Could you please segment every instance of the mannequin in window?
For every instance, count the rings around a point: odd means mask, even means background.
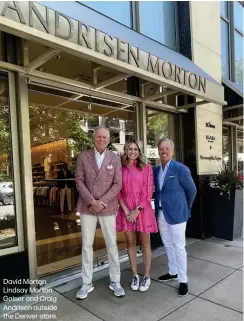
[[[49,175],[51,167],[52,161],[52,154],[49,154],[49,155],[45,157],[44,162],[44,167],[45,177],[46,179],[51,177],[49,176],[51,175]]]
[[[71,193],[72,181],[66,180],[68,181],[64,181],[63,179],[66,179],[74,178],[73,174],[68,170],[68,164],[66,163],[64,163],[61,169],[58,173],[57,179],[58,179],[57,184],[59,189],[60,189],[60,206],[61,214],[65,213],[64,212],[64,208],[65,194],[67,198],[68,208],[68,212],[71,213],[72,213],[71,202]],[[63,180],[60,180],[59,182],[59,178]]]

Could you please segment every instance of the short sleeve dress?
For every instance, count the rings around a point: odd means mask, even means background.
[[[155,214],[152,208],[151,202],[153,190],[153,174],[152,167],[147,164],[142,170],[137,167],[135,161],[130,167],[124,166],[122,168],[122,187],[121,191],[118,196],[119,199],[123,199],[128,209],[132,211],[139,205],[143,208],[139,215],[134,223],[128,221],[124,212],[120,206],[116,219],[116,228],[118,232],[123,231],[135,231],[149,233],[158,233],[157,223],[156,219]]]

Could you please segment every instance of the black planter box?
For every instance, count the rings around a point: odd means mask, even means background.
[[[13,297],[17,297],[23,295],[24,289],[29,289],[29,285],[25,284],[24,280],[28,281],[29,275],[28,261],[28,257],[27,252],[20,252],[16,253],[10,254],[0,257],[0,304],[3,300],[4,296]],[[12,289],[17,290],[12,293],[8,291]]]
[[[243,231],[243,195],[241,190],[233,190],[230,197],[226,194],[220,195],[220,191],[217,189],[211,189],[211,205],[212,227],[212,236],[223,239],[229,240],[233,240],[237,238],[242,237]]]

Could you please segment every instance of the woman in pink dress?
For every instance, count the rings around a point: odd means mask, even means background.
[[[152,167],[144,162],[141,150],[140,143],[132,139],[129,143],[125,144],[124,150],[124,154],[122,158],[122,189],[118,196],[120,206],[116,221],[117,232],[124,231],[126,236],[128,253],[131,265],[133,276],[131,286],[132,290],[139,290],[143,292],[147,291],[151,284],[150,274],[151,258],[150,233],[158,233],[156,218],[151,205],[151,201],[153,190],[153,174]],[[145,266],[145,271],[143,279],[141,283],[137,272],[136,234],[139,231]]]

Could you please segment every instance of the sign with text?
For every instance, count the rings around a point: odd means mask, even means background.
[[[201,175],[216,174],[218,169],[220,169],[222,165],[222,114],[217,112],[217,109],[212,111],[206,108],[202,107],[196,107],[196,131],[197,153],[197,164],[198,174]]]
[[[203,94],[207,94],[207,84],[206,79],[192,72],[190,72],[170,62],[155,56],[118,38],[112,36],[96,29],[72,18],[62,13],[56,11],[32,1],[2,1],[0,4],[0,23],[2,16],[20,23],[23,26],[31,27],[34,35],[36,30],[40,30],[47,35],[51,35],[70,42],[82,47],[101,54],[140,69],[161,77],[162,81],[169,80],[173,82],[177,87],[180,86],[191,91],[199,92]],[[43,39],[45,36],[43,33]]]

